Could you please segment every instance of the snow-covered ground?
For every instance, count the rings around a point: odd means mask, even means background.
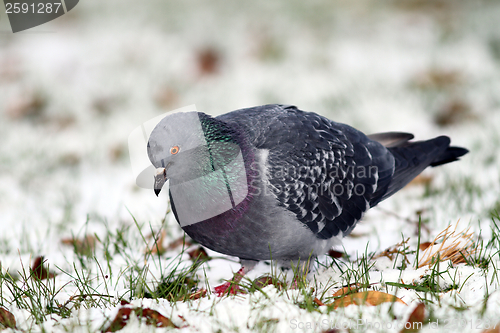
[[[118,296],[131,301],[133,305],[156,309],[186,331],[323,331],[330,327],[313,323],[344,323],[361,319],[388,323],[405,322],[422,295],[413,290],[384,286],[384,282],[418,281],[428,268],[400,270],[384,257],[377,260],[368,275],[374,289],[395,294],[409,305],[387,303],[372,307],[350,306],[334,312],[320,306],[313,312],[302,307],[304,294],[294,289],[284,293],[271,286],[249,295],[218,299],[212,296],[189,302],[171,302],[132,297],[138,287],[129,285],[141,268],[148,267],[144,279],[151,286],[177,262],[180,248],[167,251],[160,257],[145,257],[145,238],[153,231],[166,230],[165,244],[183,235],[170,213],[162,223],[168,207],[166,190],[157,198],[152,191],[136,187],[128,155],[127,139],[131,131],[145,121],[170,110],[196,103],[197,109],[215,116],[239,108],[271,103],[291,104],[351,125],[367,133],[396,130],[414,133],[418,140],[444,134],[450,136],[454,145],[466,147],[471,151],[460,162],[425,171],[420,183],[411,185],[370,211],[343,244],[352,261],[370,251],[379,253],[409,237],[408,247],[415,251],[418,237],[418,212],[422,217],[421,242],[432,241],[448,224],[460,221],[459,229],[470,227],[475,239],[490,240],[491,214],[500,208],[500,5],[497,1],[418,0],[400,1],[265,1],[239,2],[169,1],[127,2],[111,0],[103,2],[82,1],[68,15],[23,33],[9,34],[5,13],[0,18],[0,257],[1,271],[14,274],[31,266],[35,257],[44,256],[55,276],[56,298],[62,305],[78,292],[74,275],[81,270],[87,272],[96,292],[113,296],[114,304],[73,308],[67,319],[54,314],[41,324],[36,324],[32,314],[10,298],[6,282],[1,284],[0,305],[15,315],[19,329],[38,331],[95,331],[114,317],[119,309]],[[457,277],[461,289],[442,294],[440,300],[427,305],[427,322],[441,321],[440,330],[456,328],[459,318],[468,320],[462,331],[481,331],[486,322],[499,324],[498,254],[486,269],[460,264],[447,271]],[[201,268],[199,288],[220,283],[238,269],[238,263],[215,258]],[[85,263],[61,240],[96,235],[95,256]],[[319,268],[309,276],[310,283],[336,283],[329,296],[344,283],[335,265],[327,269]],[[122,331],[153,330],[133,318]],[[269,272],[269,266],[261,263],[249,278]],[[181,267],[192,265],[186,252],[180,259]],[[421,331],[436,331],[429,323]]]

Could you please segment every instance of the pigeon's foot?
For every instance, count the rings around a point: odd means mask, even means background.
[[[236,295],[240,291],[241,293],[241,289],[239,286],[240,281],[242,280],[246,273],[247,273],[254,268],[258,261],[250,260],[246,260],[240,259],[242,266],[239,271],[235,273],[232,280],[228,281],[221,285],[214,288],[214,291],[217,295],[219,297],[226,295]]]
[[[298,284],[298,280],[295,278],[294,278],[291,285],[290,284],[290,289],[294,290],[299,288]]]
[[[306,285],[307,285],[307,283],[304,277],[299,277],[295,276],[290,286],[290,289],[294,290],[296,289],[300,289],[301,285],[302,287]]]
[[[238,284],[241,281],[245,274],[245,267],[243,267],[236,273],[235,273],[232,280],[228,281],[221,285],[214,288],[214,290],[218,297],[221,297],[225,295],[235,295],[241,290]]]
[[[239,286],[233,281],[229,281],[225,283],[214,288],[214,290],[218,297],[221,297],[225,295],[236,295],[241,290]]]

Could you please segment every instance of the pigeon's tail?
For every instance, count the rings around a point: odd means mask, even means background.
[[[395,168],[394,173],[385,193],[373,203],[375,204],[390,196],[399,190],[407,184],[419,174],[428,166],[436,166],[448,163],[456,160],[461,156],[466,154],[469,150],[458,147],[450,147],[450,139],[445,136],[440,136],[430,140],[413,142],[408,141],[386,148],[393,154],[395,161]]]
[[[452,162],[457,160],[462,156],[468,153],[468,150],[464,148],[460,147],[456,147],[452,146],[453,147],[449,147],[429,165],[433,167],[441,165]]]

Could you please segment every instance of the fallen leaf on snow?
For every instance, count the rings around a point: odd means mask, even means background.
[[[169,248],[164,245],[167,235],[165,230],[161,230],[161,232],[155,235],[149,235],[146,237],[148,240],[152,240],[145,250],[145,253],[156,254],[160,255],[164,254],[167,250]]]
[[[191,260],[197,262],[195,261],[206,260],[210,260],[210,258],[207,253],[205,249],[202,247],[200,246],[190,251],[189,250],[188,255],[189,255]]]
[[[188,238],[187,240],[185,236],[181,236],[183,237],[180,237],[168,244],[167,249],[170,250],[177,249],[175,248],[181,247],[185,248],[190,246],[193,244]]]
[[[47,104],[46,98],[40,93],[24,92],[21,96],[7,104],[6,109],[6,113],[9,118],[16,120],[20,119],[35,118],[39,118],[43,113]]]
[[[419,303],[417,306],[410,315],[406,323],[404,328],[400,331],[401,333],[412,332],[418,332],[419,330],[423,325],[424,320],[425,316],[425,307],[424,303]]]
[[[409,186],[418,185],[428,185],[432,182],[433,178],[432,176],[427,176],[421,174],[416,177],[408,184]]]
[[[81,239],[73,238],[65,238],[61,240],[62,244],[73,246],[76,253],[87,256],[91,256],[96,244],[97,240],[97,238],[93,235],[88,235]]]
[[[430,242],[423,242],[425,243],[421,243],[419,246],[419,249],[423,251],[427,249],[432,243]]]
[[[407,259],[406,254],[405,248],[407,247],[407,243],[409,240],[409,238],[406,239],[397,244],[388,248],[380,253],[373,257],[375,259],[383,257],[387,257],[388,258],[392,261],[398,256],[400,255],[404,258],[405,262],[409,264],[409,260]]]
[[[345,296],[334,301],[332,304],[335,310],[339,307],[345,307],[349,305],[359,305],[376,306],[386,302],[396,302],[401,303],[406,305],[407,304],[397,297],[389,294],[377,291],[365,291],[363,292],[358,292],[353,294],[349,294]]]
[[[471,105],[466,101],[462,99],[452,99],[439,110],[435,118],[435,123],[442,127],[474,120],[477,118],[472,111]]]
[[[360,284],[354,284],[342,288],[333,294],[333,297],[338,297],[349,294],[357,292],[361,286]]]
[[[315,297],[313,301],[319,306],[321,306],[325,305],[323,302],[316,297]]]
[[[332,258],[340,258],[344,256],[344,253],[342,252],[337,251],[333,250],[329,250],[328,253],[328,255]]]
[[[16,321],[14,316],[12,313],[5,309],[0,307],[0,325],[2,325],[7,328],[16,328]]]
[[[196,57],[197,55],[197,62],[200,74],[203,75],[209,75],[214,74],[218,71],[220,64],[221,57],[219,52],[214,49],[209,47],[198,51]]]
[[[159,107],[162,108],[171,108],[178,100],[178,95],[177,91],[173,88],[169,86],[164,86],[160,88],[160,90],[154,95],[154,100]]]
[[[42,256],[38,256],[40,257],[36,257],[32,266],[32,272],[33,276],[40,280],[46,279],[49,278],[53,278],[56,274],[51,272],[46,268],[45,268],[43,264],[44,262],[44,257]]]
[[[160,230],[162,231],[154,235],[148,235],[146,238],[151,241],[149,246],[145,251],[145,253],[148,253],[161,255],[165,253],[166,251],[173,250],[180,247],[185,249],[193,244],[185,237],[180,237],[173,241],[167,244],[168,235],[165,230]]]
[[[273,279],[273,277],[269,275],[263,275],[253,281],[253,283],[254,287],[262,289],[263,288],[269,285],[274,285],[277,289],[281,290],[287,285],[281,281],[277,279]]]
[[[189,295],[189,299],[192,300],[194,300],[205,297],[207,293],[207,290],[205,289],[201,289]]]
[[[125,327],[128,323],[128,322],[133,311],[138,318],[146,318],[146,325],[151,325],[157,327],[172,327],[177,328],[177,326],[172,323],[170,319],[160,314],[158,311],[147,308],[145,309],[139,307],[135,308],[121,308],[118,312],[114,319],[111,323],[103,332],[115,332]]]
[[[414,87],[421,89],[430,90],[440,90],[453,88],[459,85],[463,82],[463,77],[462,73],[456,70],[449,70],[438,68],[431,68],[414,77],[411,83]]]

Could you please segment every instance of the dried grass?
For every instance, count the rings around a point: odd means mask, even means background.
[[[458,232],[457,230],[458,222],[451,231],[452,225],[450,225],[436,236],[436,237],[422,253],[418,268],[434,264],[438,261],[444,261],[451,260],[454,265],[467,262],[467,258],[471,257],[476,251],[475,243],[472,238],[473,236],[473,232],[469,232],[470,226],[467,230]]]

